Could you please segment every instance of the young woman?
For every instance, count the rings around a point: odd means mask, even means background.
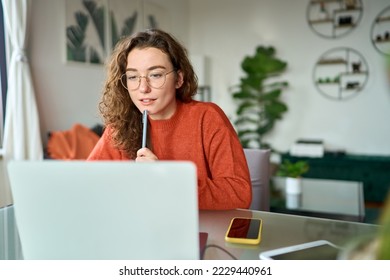
[[[222,209],[249,208],[252,194],[249,173],[244,153],[236,133],[229,120],[224,113],[216,104],[192,100],[197,91],[197,79],[184,47],[171,35],[163,31],[155,29],[137,33],[120,41],[115,47],[108,68],[108,77],[105,83],[102,99],[99,105],[106,129],[87,160],[133,160],[140,162],[163,160],[187,160],[196,163],[198,176],[198,200],[200,209]],[[142,116],[146,109],[148,113],[148,135],[146,147],[141,147],[142,139]]]

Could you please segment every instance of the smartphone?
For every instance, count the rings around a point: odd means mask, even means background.
[[[267,251],[260,253],[259,257],[263,260],[334,260],[338,259],[338,256],[341,248],[330,242],[326,240],[317,240],[315,241],[309,242],[281,248]]]
[[[232,243],[236,243],[256,245],[260,243],[261,239],[262,224],[262,220],[257,218],[253,218],[235,217],[231,221],[225,236],[225,241]]]

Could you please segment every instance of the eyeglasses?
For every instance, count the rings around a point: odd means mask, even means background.
[[[120,79],[122,86],[128,90],[135,90],[139,88],[141,82],[141,78],[145,78],[149,86],[156,89],[163,87],[166,81],[166,76],[171,73],[176,71],[174,69],[170,71],[165,73],[163,71],[159,70],[154,70],[149,73],[145,76],[143,76],[137,75],[132,72],[127,72],[122,75]]]

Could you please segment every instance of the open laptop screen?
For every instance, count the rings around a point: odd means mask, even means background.
[[[197,198],[197,178],[195,165],[189,162],[165,161],[150,163],[141,163],[118,161],[98,161],[94,162],[78,161],[18,161],[10,162],[8,166],[9,175],[14,202],[16,220],[22,245],[24,259],[199,259],[198,205]]]

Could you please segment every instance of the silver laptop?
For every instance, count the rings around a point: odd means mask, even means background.
[[[118,161],[51,161],[13,161],[8,164],[8,172],[14,201],[15,215],[23,252],[24,259],[79,259],[199,259],[199,238],[196,166],[191,162],[163,161],[151,163],[141,163]]]

